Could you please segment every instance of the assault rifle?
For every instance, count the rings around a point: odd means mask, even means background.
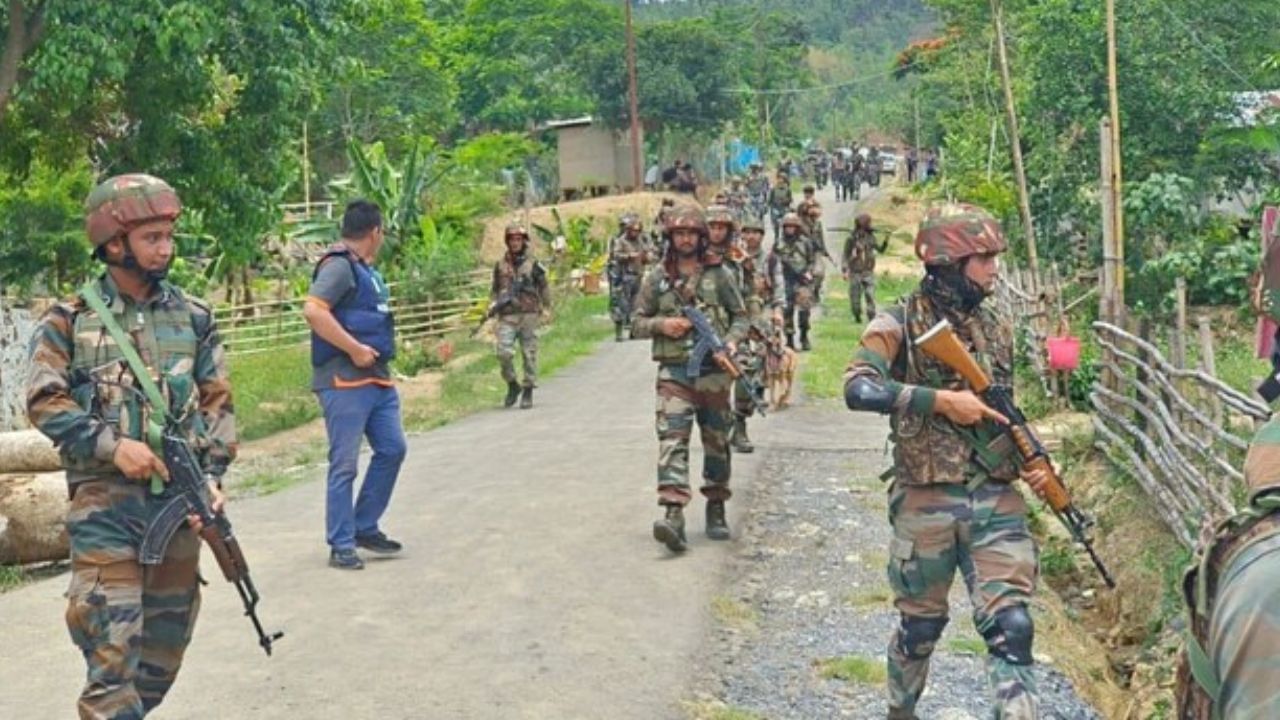
[[[692,324],[696,340],[686,367],[689,378],[698,378],[701,374],[703,365],[708,356],[749,394],[756,409],[763,417],[766,413],[767,407],[764,398],[764,389],[762,385],[749,377],[729,354],[727,345],[705,313],[691,304],[686,304],[681,309],[683,314]]]
[[[475,337],[488,320],[496,316],[504,309],[515,302],[520,293],[524,291],[525,283],[525,275],[517,275],[505,292],[500,293],[497,299],[489,305],[485,313],[471,333],[471,337]]]
[[[1039,494],[1070,533],[1073,539],[1081,544],[1109,588],[1115,588],[1115,582],[1095,550],[1086,532],[1094,523],[1075,507],[1065,486],[1055,470],[1042,443],[1029,424],[1021,410],[1015,405],[1009,387],[994,384],[957,337],[949,321],[944,319],[916,340],[916,346],[929,356],[937,360],[961,375],[986,404],[1007,418],[1010,422],[1005,428],[1021,456],[1024,468],[1044,470],[1047,480]]]
[[[140,560],[143,565],[159,565],[163,560],[169,543],[180,526],[186,523],[189,515],[195,515],[202,525],[200,535],[212,552],[226,580],[234,584],[242,600],[245,615],[249,617],[258,636],[259,644],[269,657],[274,642],[283,637],[283,632],[266,633],[256,614],[259,595],[249,573],[247,564],[226,514],[213,512],[210,502],[208,486],[200,464],[189,443],[177,434],[175,428],[167,428],[162,437],[163,459],[171,478],[164,492],[173,494],[146,528],[140,550]]]

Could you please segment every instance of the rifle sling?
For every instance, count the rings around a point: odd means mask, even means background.
[[[148,423],[144,440],[158,454],[162,454],[162,425],[168,423],[171,419],[162,393],[127,335],[106,304],[94,280],[90,280],[80,289],[80,294],[90,308],[97,313],[103,326],[116,344],[151,406],[152,416]],[[163,481],[154,474],[151,479],[151,490],[154,495],[163,491]],[[163,423],[156,423],[153,418],[158,415]]]

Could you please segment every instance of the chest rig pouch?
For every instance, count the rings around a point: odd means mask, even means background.
[[[971,427],[958,426],[937,413],[920,414],[905,406],[891,414],[891,440],[894,445],[894,476],[903,484],[965,484],[975,487],[986,480],[1011,481],[1018,476],[1017,453],[1012,442],[999,426],[989,420]],[[893,372],[908,384],[937,389],[958,390],[971,389],[959,374],[914,348],[915,341],[943,317],[922,293],[918,291],[907,299],[905,305],[891,310],[903,324],[905,335]],[[966,321],[955,324],[961,337],[970,344],[973,356],[997,384],[1009,385],[1012,381],[1012,342],[991,313],[978,310]]]

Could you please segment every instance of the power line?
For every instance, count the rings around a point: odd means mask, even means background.
[[[908,64],[883,73],[832,84],[802,88],[756,89],[748,88],[726,89],[722,90],[723,93],[732,94],[772,95],[785,95],[800,94],[844,88],[887,78],[897,73],[915,67],[918,63],[914,61]]]
[[[1162,0],[1157,0],[1156,4],[1164,11],[1166,15],[1176,23],[1204,53],[1220,65],[1249,89],[1257,92],[1261,92],[1256,86],[1214,50],[1201,40],[1193,28],[1183,20]]]

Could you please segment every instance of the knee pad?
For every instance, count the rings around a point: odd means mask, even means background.
[[[935,618],[927,618],[902,615],[898,632],[898,647],[909,659],[920,660],[928,658],[933,652],[935,643],[939,639],[949,620],[947,617]]]
[[[1031,665],[1033,661],[1032,651],[1034,632],[1034,623],[1026,607],[1021,605],[1001,609],[996,613],[993,626],[983,633],[990,654],[1014,665]]]

